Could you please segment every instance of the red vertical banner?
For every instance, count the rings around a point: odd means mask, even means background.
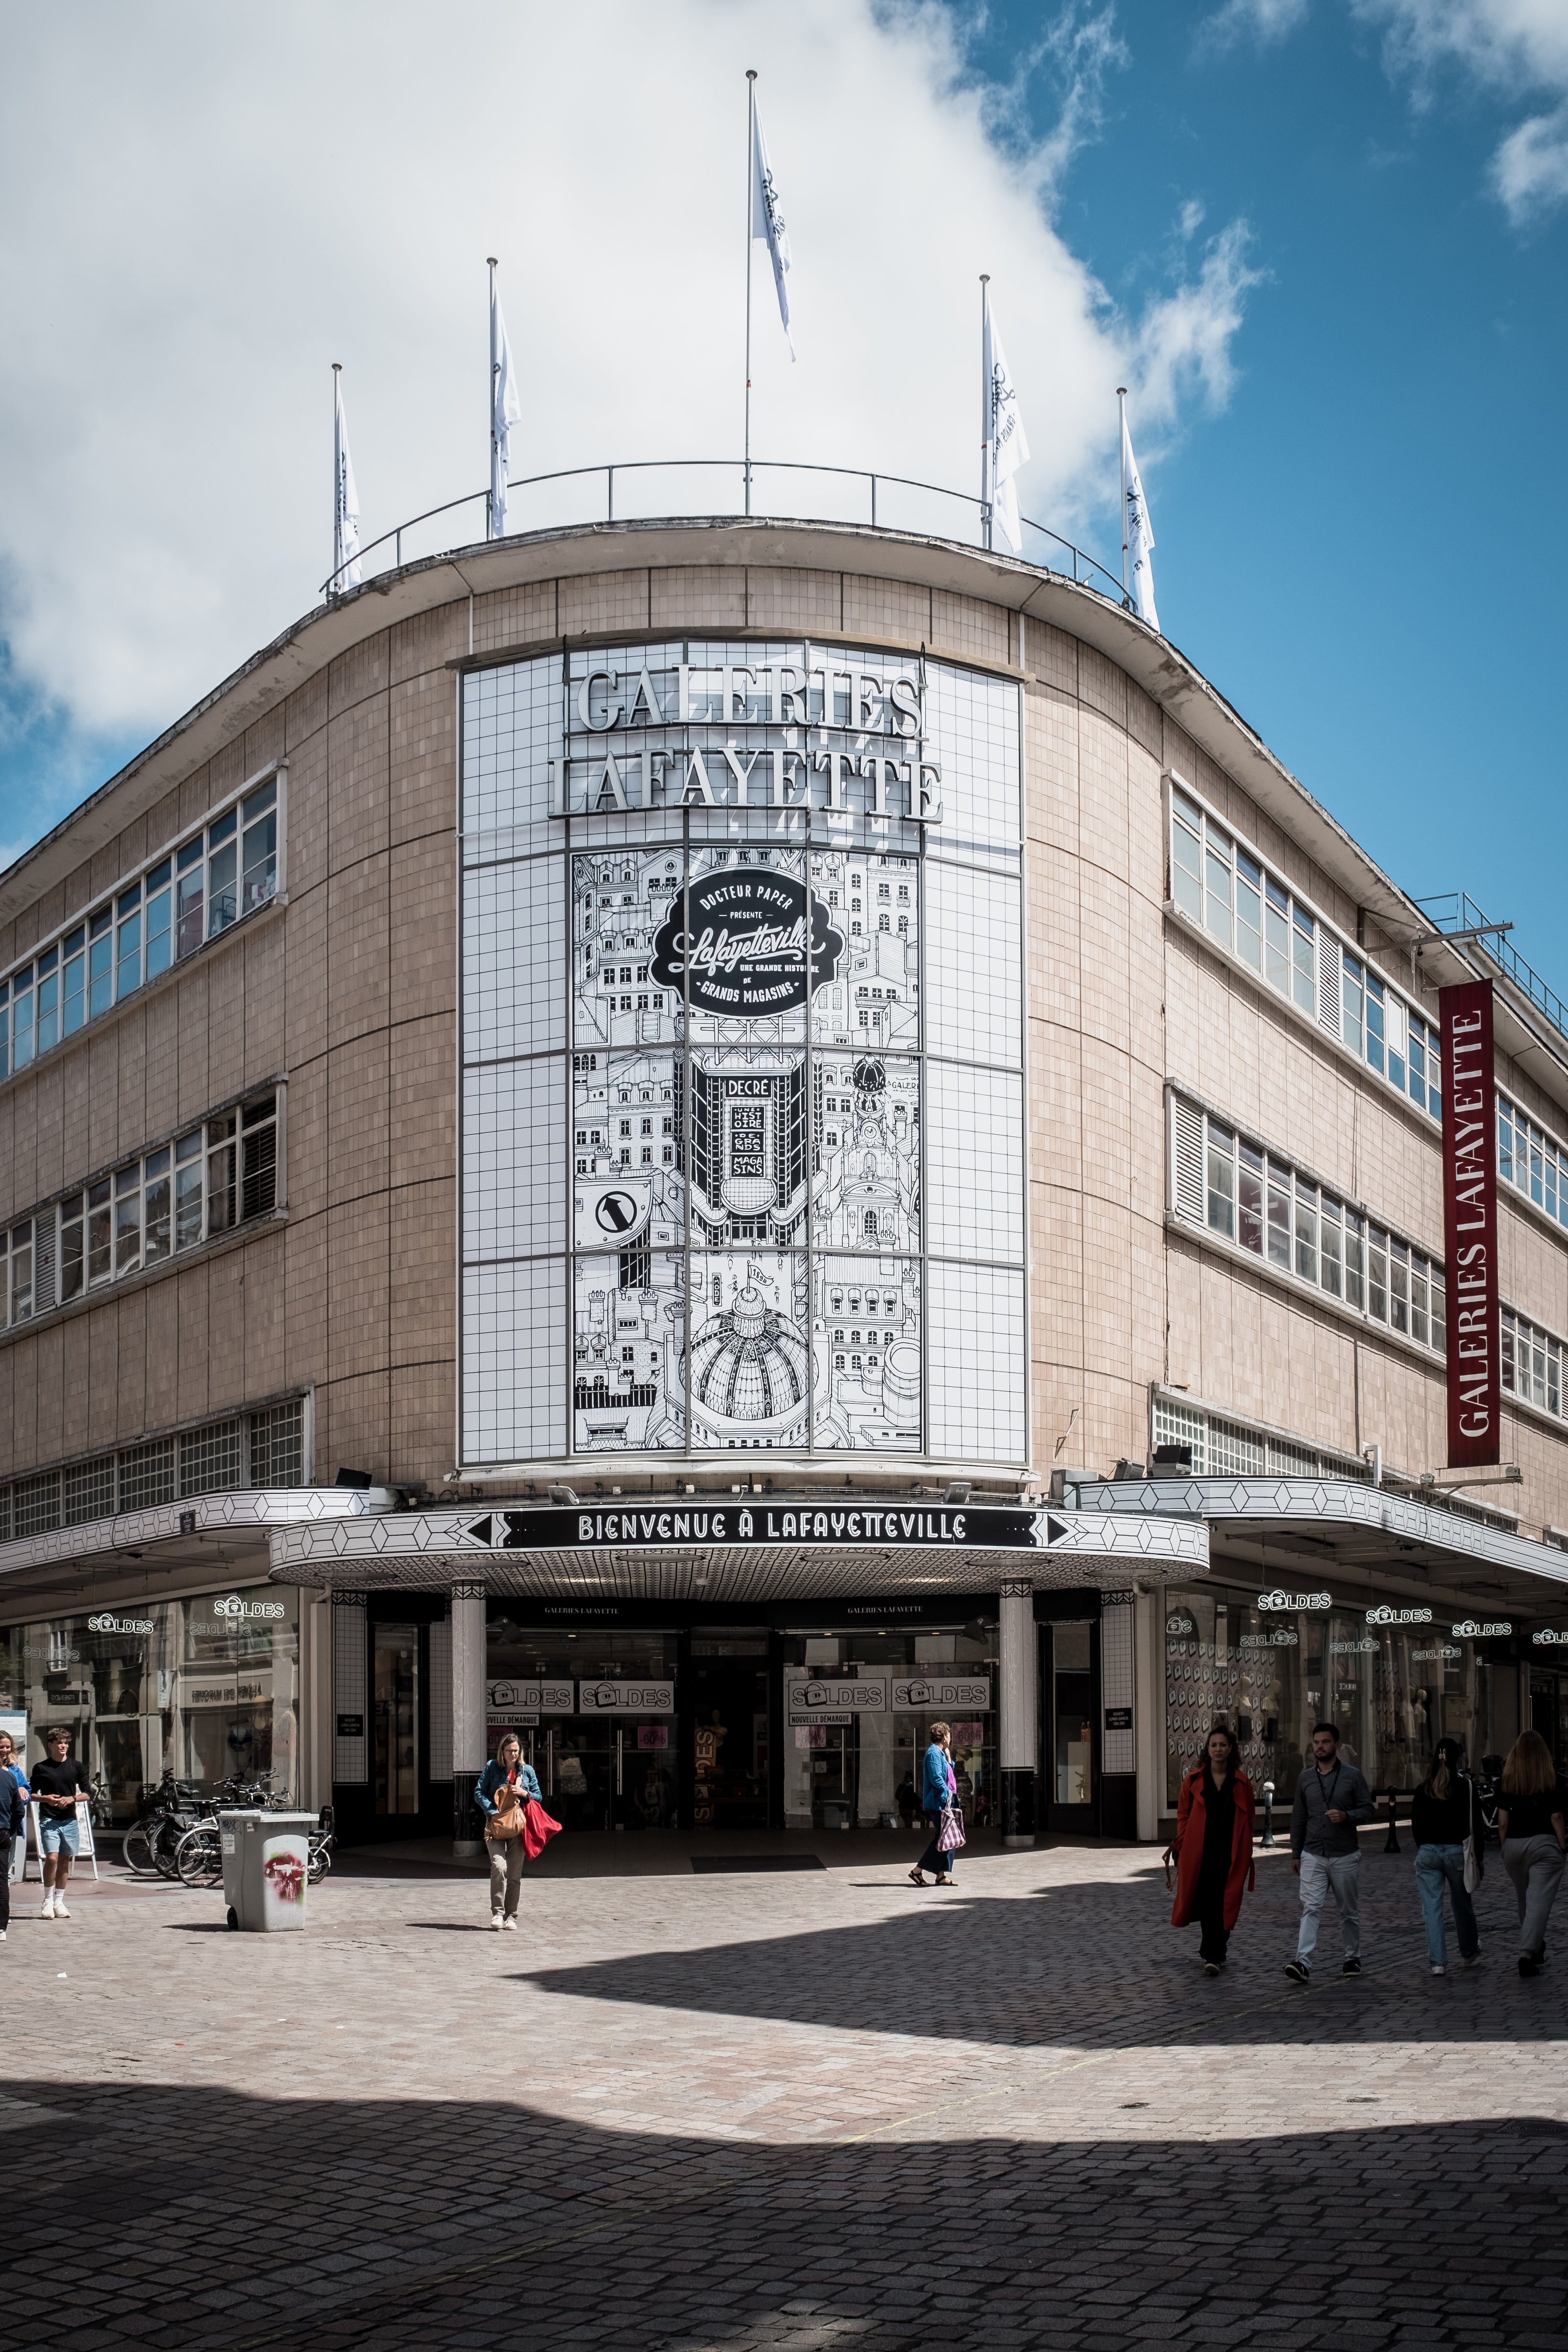
[[[1501,1379],[1497,1227],[1497,1139],[1493,1047],[1493,988],[1490,980],[1442,988],[1439,998],[1445,1084],[1443,1097],[1445,1248],[1447,1291],[1447,1378],[1449,1467],[1493,1465],[1500,1463]]]

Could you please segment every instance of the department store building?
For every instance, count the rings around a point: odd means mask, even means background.
[[[844,524],[713,520],[547,530],[398,568],[312,612],[224,683],[0,877],[0,1712],[69,1723],[121,1822],[157,1777],[264,1771],[355,1838],[474,1834],[468,1792],[500,1728],[515,1725],[561,1817],[579,1832],[843,1830],[906,1819],[930,1719],[951,1720],[973,1832],[1156,1838],[1211,1720],[1235,1724],[1253,1778],[1289,1788],[1314,1718],[1331,1716],[1376,1787],[1410,1788],[1441,1731],[1492,1754],[1534,1720],[1568,1766],[1568,1038],[1557,1002],[1492,938],[1447,940],[1177,651],[1111,599],[1058,573],[940,539]],[[1522,1477],[1448,1494],[1439,986],[1494,982],[1503,1457]]]

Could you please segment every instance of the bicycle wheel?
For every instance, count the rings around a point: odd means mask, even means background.
[[[308,1883],[312,1885],[319,1885],[330,1870],[331,1860],[330,1842],[324,1840],[318,1843],[313,1843],[310,1847],[308,1869]]]
[[[128,1830],[123,1840],[123,1857],[126,1866],[134,1872],[152,1874],[155,1871],[149,1825],[142,1821]]]
[[[188,1825],[176,1818],[166,1816],[150,1828],[151,1851],[154,1866],[164,1877],[174,1878],[177,1875],[176,1860],[178,1847]]]
[[[200,1824],[187,1832],[178,1843],[175,1854],[175,1873],[183,1885],[207,1888],[223,1879],[223,1864],[221,1836],[215,1824]]]

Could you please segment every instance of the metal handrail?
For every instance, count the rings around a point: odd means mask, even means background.
[[[1439,933],[1458,932],[1465,934],[1465,946],[1476,949],[1520,990],[1563,1037],[1568,1039],[1568,1005],[1533,970],[1512,945],[1504,931],[1492,930],[1488,919],[1468,894],[1462,891],[1415,900]]]
[[[617,472],[733,467],[744,477],[765,471],[795,471],[836,476],[869,484],[870,526],[878,528],[878,488],[905,488],[978,509],[983,528],[990,511],[989,502],[974,495],[908,478],[834,465],[752,459],[748,467],[745,460],[696,459],[621,461],[553,471],[508,481],[508,493],[604,474],[606,485],[605,520],[614,521],[615,478]],[[1070,558],[1070,577],[1131,609],[1131,601],[1120,579],[1094,558],[1045,525],[1021,516],[1022,529],[1034,531]],[[351,562],[361,562],[378,549],[393,543],[395,568],[402,565],[402,535],[422,523],[471,503],[488,503],[489,491],[484,489],[445,502],[401,523],[359,549]],[[330,600],[343,593],[336,584],[348,563],[336,567],[322,583],[321,593]]]

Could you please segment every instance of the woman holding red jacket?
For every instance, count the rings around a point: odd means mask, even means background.
[[[1200,1955],[1206,1975],[1216,1976],[1226,1964],[1228,1939],[1239,1914],[1244,1888],[1251,1888],[1255,1875],[1252,1853],[1256,1801],[1251,1783],[1238,1765],[1238,1743],[1226,1725],[1217,1723],[1207,1737],[1205,1760],[1184,1777],[1178,1797],[1177,1828],[1169,1851],[1176,1859],[1177,1874],[1172,1924],[1180,1927],[1198,1919],[1202,1931]]]

